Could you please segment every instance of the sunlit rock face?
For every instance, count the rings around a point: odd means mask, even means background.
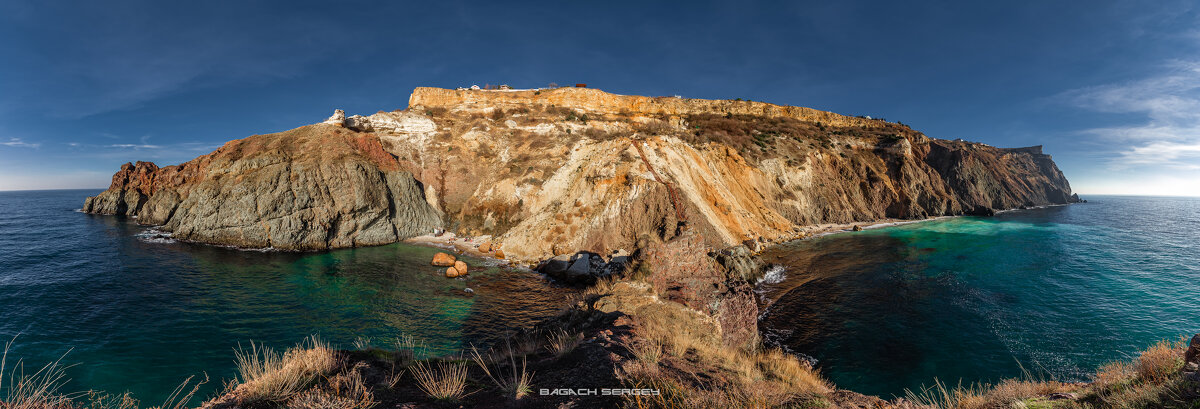
[[[216,151],[180,165],[160,168],[147,162],[122,166],[109,190],[85,202],[85,212],[135,216],[187,240],[252,247],[318,249],[381,244],[443,228],[461,235],[491,235],[510,260],[533,261],[583,250],[605,255],[673,238],[683,221],[711,248],[795,238],[822,224],[867,222],[889,218],[911,219],[1071,202],[1073,197],[1067,180],[1040,147],[1005,149],[967,142],[932,139],[901,124],[757,102],[615,95],[592,89],[567,88],[517,91],[416,89],[406,110],[346,117],[339,111],[325,123],[232,141]]]

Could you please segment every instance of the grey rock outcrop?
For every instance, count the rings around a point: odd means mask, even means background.
[[[276,134],[256,136],[227,144],[213,153],[184,164],[159,169],[151,163],[127,164],[114,178],[113,184],[106,192],[85,201],[84,210],[92,213],[137,216],[140,224],[160,225],[177,239],[250,248],[272,248],[288,250],[310,250],[386,244],[441,228],[440,213],[426,202],[419,181],[399,167],[394,157],[382,150],[377,139],[367,138],[339,127],[316,125]]]

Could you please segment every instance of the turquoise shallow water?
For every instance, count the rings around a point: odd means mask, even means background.
[[[818,367],[837,385],[864,393],[891,396],[932,383],[935,377],[953,383],[989,382],[1021,375],[1022,368],[1064,380],[1084,380],[1099,364],[1128,357],[1158,340],[1200,332],[1200,198],[1095,196],[1085,204],[1008,212],[989,218],[961,217],[834,235],[791,243],[766,252],[767,260],[785,266],[783,281],[762,285],[762,297],[769,305],[760,322],[767,340],[816,359]]]
[[[114,217],[77,213],[84,198],[100,191],[45,191],[41,192],[0,192],[0,338],[7,340],[20,333],[9,358],[24,358],[28,368],[39,366],[69,352],[63,362],[73,365],[66,391],[99,390],[132,392],[146,404],[157,404],[184,378],[206,371],[212,379],[203,392],[208,395],[233,375],[233,349],[252,340],[283,349],[312,334],[347,348],[358,335],[380,341],[407,333],[425,341],[432,353],[449,353],[469,344],[486,345],[511,328],[527,326],[552,313],[570,290],[549,285],[533,273],[494,268],[473,272],[470,280],[446,279],[428,262],[438,249],[400,244],[317,253],[257,252],[155,240],[145,227]],[[484,260],[466,259],[471,265],[482,266]]]

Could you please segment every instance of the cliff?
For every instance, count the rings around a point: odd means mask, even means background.
[[[86,212],[135,216],[140,224],[157,225],[181,239],[238,246],[304,250],[382,244],[443,228],[464,235],[491,235],[509,257],[529,262],[581,250],[605,254],[672,238],[684,220],[713,248],[722,248],[748,240],[772,241],[796,238],[814,225],[964,214],[987,214],[995,210],[1072,202],[1068,181],[1040,148],[1004,149],[974,143],[933,139],[900,124],[766,103],[615,95],[592,89],[565,88],[534,91],[490,91],[417,88],[406,110],[343,118],[337,115],[324,123],[234,141],[212,153],[180,165],[160,168],[148,162],[124,165],[107,191],[85,202]]]
[[[314,125],[276,134],[256,136],[228,143],[213,152],[183,164],[161,168],[146,162],[123,165],[107,191],[84,202],[84,212],[136,216],[139,224],[160,225],[179,239],[243,247],[306,250],[385,244],[440,228],[440,214],[425,202],[419,182],[382,149],[377,138],[329,125]]]

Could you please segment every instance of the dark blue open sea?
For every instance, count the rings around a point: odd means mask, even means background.
[[[213,379],[203,391],[209,395],[234,374],[233,349],[252,340],[283,349],[312,334],[347,348],[358,335],[382,343],[404,334],[423,339],[433,354],[450,353],[469,344],[486,345],[511,328],[529,325],[555,311],[570,291],[546,284],[538,274],[495,268],[473,272],[470,280],[446,279],[428,262],[438,249],[400,244],[316,253],[258,252],[172,242],[155,237],[149,229],[117,217],[78,213],[85,197],[100,190],[0,192],[0,338],[7,341],[19,333],[8,360],[24,359],[29,370],[67,354],[63,362],[72,365],[65,391],[102,390],[113,392],[130,391],[147,405],[157,405],[185,378],[205,372]],[[472,266],[484,266],[484,260],[466,259]]]
[[[950,384],[985,382],[1022,375],[1022,367],[1036,374],[1068,380],[1083,380],[1105,361],[1128,358],[1154,342],[1200,332],[1200,198],[1092,196],[1088,203],[1002,213],[994,217],[959,217],[832,235],[790,243],[767,251],[766,259],[784,266],[784,280],[760,288],[770,304],[760,323],[768,340],[816,359],[818,368],[839,387],[886,397],[933,383],[935,377]]]

